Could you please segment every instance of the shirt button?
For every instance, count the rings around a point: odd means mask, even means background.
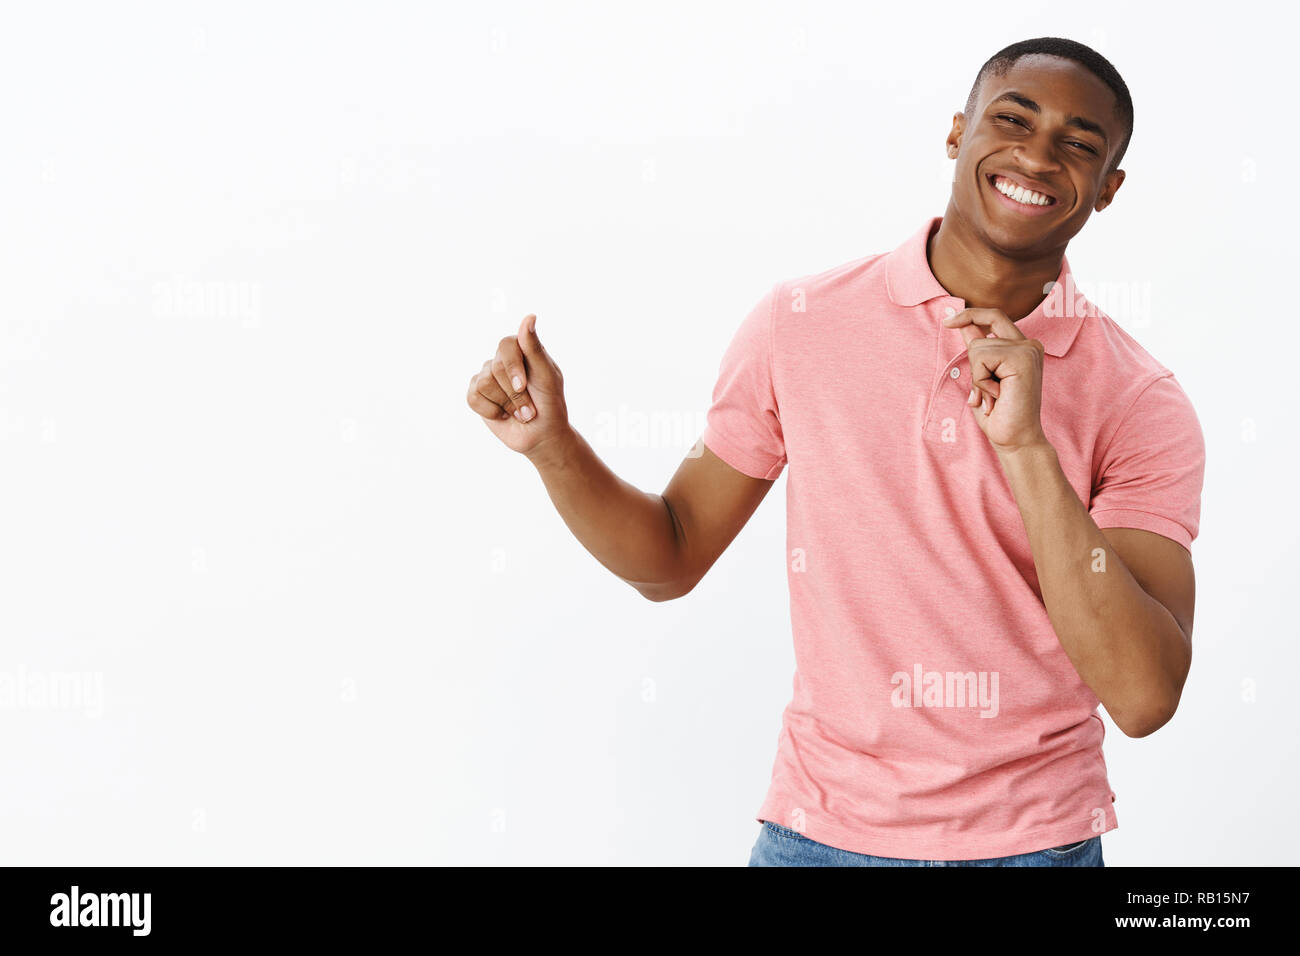
[[[954,366],[951,370],[950,374],[953,379],[956,379],[960,377],[960,369]]]
[[[945,314],[950,317],[956,314],[957,310],[950,306],[945,308]]]

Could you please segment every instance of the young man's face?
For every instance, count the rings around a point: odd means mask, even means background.
[[[989,76],[983,83],[973,116],[957,115],[947,141],[950,155],[957,154],[952,201],[961,217],[995,248],[1024,251],[1062,247],[1081,229],[1092,212],[1108,206],[1124,177],[1123,171],[1106,172],[1125,132],[1114,110],[1115,96],[1101,80],[1075,62],[1036,54],[1019,60],[1004,76]],[[1019,202],[1002,194],[994,183],[1028,186],[1051,199],[1045,206],[1023,193]]]

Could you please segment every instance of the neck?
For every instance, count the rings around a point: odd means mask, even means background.
[[[932,273],[949,294],[962,299],[968,308],[997,308],[1016,322],[1034,311],[1047,295],[1043,288],[1059,277],[1065,246],[1026,258],[1012,258],[978,238],[950,203],[938,229],[928,238],[927,257]]]

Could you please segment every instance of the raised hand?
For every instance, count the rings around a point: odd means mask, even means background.
[[[1027,338],[1002,310],[987,308],[968,308],[942,320],[947,328],[960,328],[965,339],[974,387],[967,403],[974,411],[976,422],[998,452],[1047,443],[1040,418],[1044,346],[1040,340]]]
[[[467,398],[468,405],[482,417],[490,430],[510,449],[530,457],[560,445],[570,431],[563,391],[563,375],[538,338],[535,326],[537,316],[530,314],[523,319],[517,334],[501,338],[495,353],[470,380]]]

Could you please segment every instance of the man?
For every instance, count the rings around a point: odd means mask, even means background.
[[[945,142],[956,169],[948,208],[894,250],[773,286],[742,323],[723,359],[698,456],[687,456],[661,496],[640,491],[614,475],[567,422],[560,371],[539,341],[532,314],[471,380],[467,401],[505,445],[530,457],[567,526],[600,562],[652,601],[688,594],[740,530],[786,465],[790,604],[797,668],[750,865],[1103,865],[1099,835],[1117,826],[1102,748],[1101,703],[1125,735],[1146,737],[1173,717],[1190,665],[1194,593],[1190,544],[1197,534],[1205,449],[1197,416],[1174,376],[1076,290],[1064,250],[1091,215],[1110,206],[1126,174],[1118,168],[1131,136],[1133,111],[1126,84],[1108,61],[1081,43],[1046,37],[1009,46],[984,64]]]

